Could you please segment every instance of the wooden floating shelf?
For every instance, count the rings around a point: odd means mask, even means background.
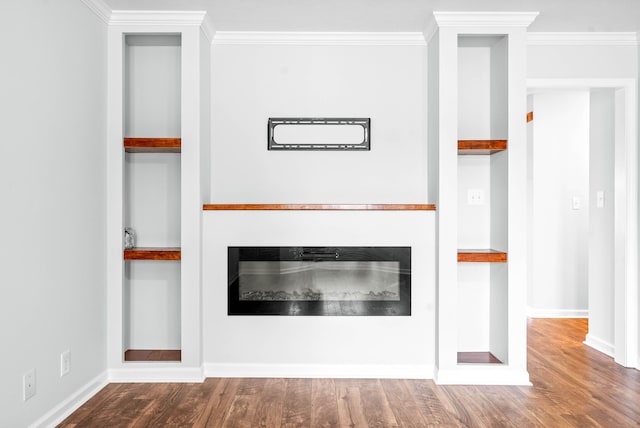
[[[181,249],[177,247],[171,247],[167,248],[140,248],[124,249],[124,260],[168,260],[177,261],[181,260]]]
[[[484,155],[496,153],[507,149],[507,140],[458,140],[458,154],[463,155]]]
[[[226,210],[230,211],[237,210],[322,210],[337,211],[342,210],[351,211],[356,210],[361,211],[374,210],[415,211],[432,211],[436,210],[435,204],[203,204],[203,210]]]
[[[502,364],[502,362],[489,352],[457,352],[457,364]]]
[[[152,362],[156,361],[179,362],[181,361],[181,350],[127,350],[124,354],[124,361],[139,361]]]
[[[459,249],[457,258],[459,262],[482,262],[503,263],[507,262],[507,253],[490,249]]]
[[[181,138],[128,138],[124,138],[124,146],[125,152],[132,153],[181,153]]]

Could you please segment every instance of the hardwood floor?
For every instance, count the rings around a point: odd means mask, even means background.
[[[640,371],[619,367],[608,357],[582,344],[587,328],[587,319],[537,319],[529,321],[529,370],[534,387],[492,386],[440,386],[425,380],[331,379],[207,379],[203,384],[110,384],[63,422],[60,427],[300,427],[506,427],[510,426],[527,427],[621,427],[640,426]]]

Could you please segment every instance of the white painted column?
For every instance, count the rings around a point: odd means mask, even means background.
[[[438,212],[438,239],[437,246],[438,268],[438,341],[437,345],[438,371],[455,369],[457,365],[458,329],[457,293],[458,289],[457,251],[458,237],[458,197],[457,193],[458,183],[457,165],[458,113],[458,53],[457,49],[458,32],[452,28],[440,28],[438,32],[439,66],[439,115],[438,119],[439,139],[438,153],[439,175],[437,208]]]
[[[124,38],[122,30],[116,27],[109,27],[108,32],[107,113],[107,145],[106,149],[107,165],[107,224],[106,228],[107,260],[107,367],[115,367],[122,364],[123,356],[123,278],[124,271],[123,250],[123,163],[124,159],[123,142],[123,72]]]
[[[508,48],[508,149],[508,316],[509,333],[508,331],[509,351],[508,364],[511,370],[524,381],[528,382],[527,363],[527,325],[526,321],[527,247],[526,235],[527,227],[527,147],[526,104],[526,27],[520,27],[509,31]]]
[[[200,86],[201,82],[200,71],[200,27],[193,26],[184,29],[182,33],[182,112],[181,193],[182,204],[181,223],[182,249],[181,272],[181,311],[182,365],[189,367],[200,367],[202,363],[201,326],[201,254],[202,220],[201,176],[201,141]]]
[[[208,108],[203,108],[209,100],[208,89],[203,90],[203,82],[209,79],[208,64],[210,49],[209,41],[202,31],[204,12],[181,12],[161,13],[130,11],[113,12],[109,25],[108,68],[108,132],[107,136],[108,188],[107,250],[108,292],[108,363],[110,380],[119,381],[197,381],[203,379],[202,360],[201,269],[202,253],[202,204],[206,193],[203,189],[203,172],[208,164],[202,160],[202,151],[209,143],[209,135],[204,135],[208,127]],[[123,255],[123,163],[124,159],[123,140],[124,93],[123,74],[124,38],[125,34],[181,34],[181,137],[182,141],[180,190],[181,202],[181,241],[182,259],[180,263],[180,323],[182,360],[178,362],[147,362],[123,363],[124,335]]]

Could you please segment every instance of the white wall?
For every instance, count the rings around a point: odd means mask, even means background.
[[[435,358],[434,212],[206,212],[204,217],[203,252],[203,330],[205,371],[207,375],[343,375],[359,376],[387,372],[402,377],[432,377]],[[238,203],[427,203],[426,92],[426,49],[422,46],[223,45],[214,43],[212,50],[212,99],[211,202]],[[227,317],[227,245],[312,245],[408,245],[412,247],[412,317]],[[371,117],[371,152],[267,152],[267,121],[269,117]]]
[[[582,314],[587,310],[588,300],[587,275],[588,271],[589,196],[588,185],[589,159],[589,94],[587,90],[574,91],[558,91],[534,94],[533,99],[533,220],[533,278],[528,305],[532,313],[556,316]],[[573,209],[573,197],[579,198],[580,209]]]
[[[614,90],[592,90],[590,97],[590,148],[589,191],[590,195],[589,214],[589,268],[588,272],[589,290],[589,330],[586,342],[612,355],[614,347],[614,182],[615,109]],[[597,203],[597,192],[603,192],[604,200],[600,207]]]
[[[3,2],[0,17],[0,48],[3,57],[0,69],[0,115],[3,119],[3,142],[0,146],[0,192],[2,196],[0,254],[1,271],[0,324],[3,351],[0,358],[0,426],[15,427],[29,425],[93,382],[106,369],[105,244],[105,163],[104,159],[106,75],[106,28],[81,1],[8,0]],[[33,367],[36,371],[37,395],[26,402],[22,401],[22,374]],[[60,378],[60,353],[66,350],[71,352],[71,372]]]
[[[528,45],[527,50],[527,78],[625,78],[629,77],[637,78],[637,48],[632,46],[549,46]]]
[[[533,266],[533,134],[533,122],[529,121],[527,124],[527,208],[527,229],[526,233],[527,247],[527,257],[526,262],[528,267],[527,272],[527,292],[526,301],[529,302],[532,300],[533,286],[533,269],[530,268]],[[533,95],[527,94],[527,113],[533,112]]]
[[[126,37],[125,62],[125,137],[181,137],[180,109],[181,47],[181,37],[174,35],[130,35]]]
[[[458,139],[491,139],[491,77],[491,46],[467,46],[468,40],[472,41],[476,38],[463,38],[458,50]]]
[[[132,228],[135,233],[136,247],[179,247],[181,242],[180,225],[180,204],[181,168],[180,155],[175,153],[126,153],[124,165],[125,173],[125,225]]]
[[[426,111],[426,48],[422,46],[361,46],[233,45],[214,44],[212,50],[212,108],[211,201],[229,203],[388,203],[427,202]],[[285,152],[267,151],[267,121],[269,117],[371,117],[371,152]]]
[[[123,292],[125,297],[124,302],[125,307],[124,320],[125,324],[124,337],[124,349],[181,349],[181,317],[180,308],[181,298],[180,263],[175,261],[140,261],[128,261],[124,266],[125,283]]]

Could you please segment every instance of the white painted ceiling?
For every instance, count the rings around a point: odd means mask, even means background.
[[[640,31],[640,0],[103,0],[114,10],[206,10],[213,21],[216,30],[235,31],[421,31],[434,10],[447,11],[539,11],[540,15],[529,28],[530,31]]]

